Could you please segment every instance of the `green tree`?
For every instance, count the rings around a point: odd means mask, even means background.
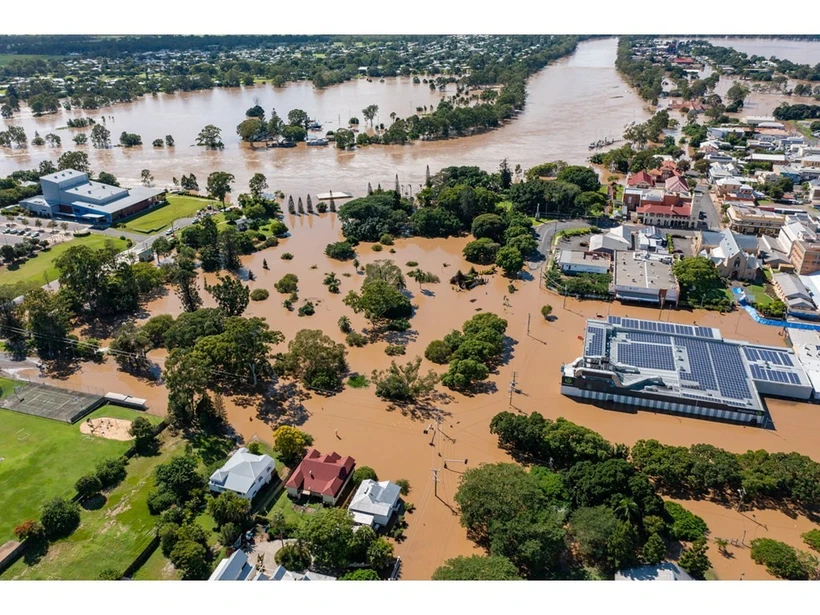
[[[186,267],[182,266],[178,263],[172,270],[170,277],[171,283],[175,286],[177,295],[181,301],[183,309],[187,312],[194,312],[202,306],[202,301],[197,284],[197,275],[195,271]]]
[[[372,542],[367,551],[367,563],[372,567],[376,569],[382,569],[387,567],[393,560],[394,554],[392,545],[384,538],[380,537]]]
[[[491,264],[495,262],[498,253],[501,248],[500,244],[487,237],[484,237],[470,242],[466,244],[463,250],[463,256],[468,262],[485,265]]]
[[[274,441],[273,450],[284,463],[289,466],[293,465],[304,457],[307,447],[313,445],[313,437],[309,434],[289,425],[282,425],[273,432],[273,439]]]
[[[264,174],[260,173],[255,173],[249,182],[249,189],[253,197],[258,199],[262,196],[262,191],[268,188],[268,183],[266,178]]]
[[[376,581],[380,580],[378,573],[374,570],[370,569],[364,569],[360,568],[346,573],[337,579],[339,580],[346,581]]]
[[[380,329],[388,324],[390,320],[410,317],[412,311],[412,307],[408,298],[394,285],[381,279],[364,282],[360,293],[351,290],[344,300],[345,305],[352,308],[357,313],[363,313],[366,319],[370,322],[374,329]]]
[[[320,330],[300,330],[289,344],[287,353],[280,355],[275,366],[278,373],[300,379],[306,385],[320,389],[331,390],[338,389],[341,385],[343,376],[348,368],[346,360],[347,350],[343,344],[336,343]]]
[[[205,479],[198,473],[196,457],[188,456],[176,456],[166,463],[158,465],[155,470],[155,479],[157,486],[170,492],[176,497],[178,502],[184,502],[193,490],[205,488]]]
[[[371,377],[374,382],[377,396],[393,401],[405,402],[414,401],[431,393],[438,381],[438,376],[432,369],[425,375],[420,375],[421,357],[417,357],[403,366],[399,366],[392,360],[390,367],[382,371],[374,370]]]
[[[703,519],[675,502],[665,500],[664,505],[665,514],[671,519],[670,533],[673,539],[692,542],[704,536],[708,533],[708,529],[707,525]]]
[[[93,474],[81,476],[75,483],[75,488],[78,494],[84,499],[91,497],[99,493],[102,489],[102,484],[99,478]]]
[[[214,125],[210,124],[204,127],[198,134],[196,138],[196,144],[211,149],[220,149],[224,147],[221,137],[221,129]]]
[[[332,243],[327,245],[325,251],[325,255],[336,260],[348,260],[355,257],[355,253],[352,243],[346,241]]]
[[[71,327],[71,315],[66,305],[62,295],[48,292],[39,288],[28,292],[24,295],[23,308],[27,316],[27,327],[33,337],[33,343],[39,355],[43,358],[52,358],[62,355],[69,350],[64,340],[68,337]]]
[[[183,579],[188,580],[199,580],[206,579],[210,571],[207,561],[207,551],[205,547],[199,543],[188,540],[180,540],[174,547],[170,554],[170,559],[176,569],[181,571]]]
[[[444,565],[436,569],[431,577],[435,581],[472,581],[495,581],[522,580],[516,567],[509,559],[501,556],[484,556],[474,555],[469,557],[461,556],[447,560]]]
[[[40,522],[46,537],[50,540],[66,537],[72,533],[80,524],[80,511],[78,505],[63,498],[54,498],[43,505],[41,511]]]
[[[666,557],[666,545],[663,539],[656,533],[652,533],[647,540],[642,549],[642,558],[643,562],[649,565],[656,565],[662,563]]]
[[[224,206],[226,196],[231,192],[231,185],[235,180],[234,175],[226,172],[218,171],[209,174],[207,181],[206,189],[209,195],[216,199],[221,201]]]
[[[214,519],[217,525],[221,527],[228,523],[232,523],[242,528],[249,520],[251,507],[250,501],[230,491],[226,491],[221,493],[217,496],[209,500],[207,507],[209,512]]]
[[[147,418],[139,416],[133,420],[129,429],[129,433],[135,440],[135,445],[139,451],[143,453],[156,450],[158,442],[154,427]]]
[[[678,561],[679,566],[690,574],[694,578],[699,579],[703,579],[705,574],[711,567],[711,563],[707,555],[708,547],[705,537],[701,537],[694,542],[691,546],[683,551]],[[755,559],[753,546],[752,553],[752,558]]]
[[[505,274],[510,277],[516,277],[523,266],[524,262],[523,256],[517,248],[506,246],[499,249],[496,255],[496,264],[501,267]]]
[[[362,110],[362,114],[366,121],[373,125],[373,120],[374,120],[379,109],[378,105],[371,104],[366,107]]]
[[[217,277],[219,284],[211,285],[205,284],[206,291],[213,296],[219,306],[226,316],[240,316],[248,306],[250,298],[250,292],[249,287],[244,284],[237,278],[231,276]]]
[[[146,373],[151,366],[146,354],[151,347],[151,341],[147,334],[132,322],[128,322],[119,328],[116,336],[109,345],[110,350],[119,366],[124,370],[133,373]]]
[[[95,124],[91,130],[90,137],[92,144],[95,148],[108,148],[111,144],[111,133],[106,127],[100,124]]]
[[[352,516],[347,510],[340,508],[323,508],[306,517],[298,532],[298,536],[308,547],[313,557],[314,564],[318,569],[339,570],[346,568],[350,561],[350,555],[354,524]]]
[[[378,477],[375,471],[371,467],[367,466],[358,466],[354,472],[351,479],[354,485],[358,485],[365,480],[378,481]]]
[[[600,182],[597,174],[591,167],[575,166],[567,166],[557,173],[557,180],[566,182],[578,186],[583,192],[597,192],[600,187]]]
[[[95,469],[95,474],[101,481],[103,489],[110,489],[123,481],[127,474],[126,465],[124,458],[119,457],[104,460],[98,463]]]
[[[619,521],[610,508],[602,506],[578,508],[570,517],[570,533],[577,544],[579,553],[585,558],[593,562],[605,563],[609,553],[608,544],[609,539],[615,532],[619,525]]]
[[[434,340],[429,344],[425,350],[425,358],[437,364],[447,364],[450,360],[453,350],[444,340]]]
[[[392,260],[377,260],[373,262],[365,265],[365,283],[377,281],[382,281],[398,289],[406,289],[406,283],[401,270]]]
[[[502,239],[507,226],[503,219],[499,215],[491,213],[478,215],[472,222],[471,233],[477,239],[488,238],[495,242],[499,243]]]
[[[441,383],[446,387],[457,390],[466,390],[470,388],[477,382],[486,380],[489,375],[489,370],[486,365],[477,361],[470,359],[464,359],[462,360],[453,360],[450,364],[449,371],[441,377]]]
[[[73,169],[82,172],[90,173],[91,171],[88,155],[84,152],[76,151],[62,153],[58,160],[58,169],[60,170]]]
[[[117,187],[120,185],[117,179],[113,174],[105,172],[101,172],[98,177],[96,181],[100,183]]]

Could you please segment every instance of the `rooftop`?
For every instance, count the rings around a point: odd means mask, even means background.
[[[561,250],[559,257],[559,263],[562,265],[588,265],[609,266],[610,263],[608,255],[599,253],[573,250]]]
[[[642,252],[617,251],[615,265],[615,285],[636,286],[656,290],[662,288],[670,289],[679,287],[676,278],[672,272],[672,259],[669,255],[663,256]]]
[[[225,489],[239,493],[247,493],[259,476],[266,474],[269,467],[274,466],[274,460],[269,455],[254,455],[243,447],[236,451],[223,466],[214,472],[210,477],[210,484],[218,485]]]
[[[317,449],[310,449],[302,461],[292,473],[285,486],[330,496],[337,496],[355,465],[355,460],[349,456],[342,457],[335,452],[323,455]]]

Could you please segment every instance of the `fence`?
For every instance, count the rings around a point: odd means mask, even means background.
[[[757,323],[769,326],[773,326],[787,328],[812,331],[820,331],[820,324],[805,323],[792,321],[766,318],[762,316],[747,302],[745,294],[740,288],[734,288],[733,292],[739,304]]]

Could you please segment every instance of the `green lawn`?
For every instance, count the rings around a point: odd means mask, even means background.
[[[102,248],[106,241],[112,241],[119,251],[126,249],[126,242],[120,239],[100,234],[92,234],[87,236],[74,238],[70,241],[58,244],[45,251],[39,252],[32,258],[16,266],[0,268],[0,284],[12,286],[19,285],[21,294],[27,291],[44,285],[55,280],[60,276],[53,262],[71,247],[84,245],[94,249]]]
[[[760,285],[751,285],[743,289],[752,301],[763,307],[765,307],[775,300],[775,299],[768,295],[764,287]]]
[[[184,441],[165,436],[159,455],[148,457],[134,457],[129,461],[127,478],[109,493],[102,507],[95,510],[82,510],[80,527],[69,537],[51,544],[47,554],[36,564],[28,567],[22,558],[2,576],[7,579],[95,580],[101,571],[108,567],[122,572],[153,539],[156,518],[150,515],[147,506],[147,498],[154,487],[153,474],[154,468],[184,450]]]
[[[32,59],[41,59],[45,60],[47,59],[61,57],[59,56],[40,55],[20,54],[0,54],[0,67],[6,66],[13,60],[20,60],[20,61]]]
[[[13,389],[18,383],[18,381],[6,378],[0,377],[0,399],[4,398],[11,393]]]
[[[189,196],[167,195],[168,204],[138,216],[125,223],[124,228],[133,232],[152,234],[159,232],[170,226],[173,221],[181,218],[192,217],[196,212],[205,207],[210,203],[217,203],[214,200]]]
[[[22,521],[39,516],[40,506],[49,499],[57,496],[74,497],[74,484],[79,477],[92,471],[98,462],[104,459],[121,455],[131,446],[130,442],[110,440],[81,434],[77,423],[73,425],[0,409],[0,458],[0,507],[0,543],[13,538],[13,528]],[[113,416],[113,409],[100,407],[91,417]],[[127,418],[121,413],[128,412],[136,416],[138,412],[116,407],[117,418]]]

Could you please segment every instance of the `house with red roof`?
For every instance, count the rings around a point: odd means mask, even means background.
[[[627,182],[628,187],[647,189],[653,188],[655,185],[654,180],[650,174],[645,169],[629,175]]]
[[[349,456],[343,457],[335,452],[324,454],[313,448],[308,450],[307,454],[290,476],[284,486],[291,497],[298,497],[302,495],[321,497],[324,503],[331,505],[335,505],[348,482],[350,481],[355,465],[355,460]]]

